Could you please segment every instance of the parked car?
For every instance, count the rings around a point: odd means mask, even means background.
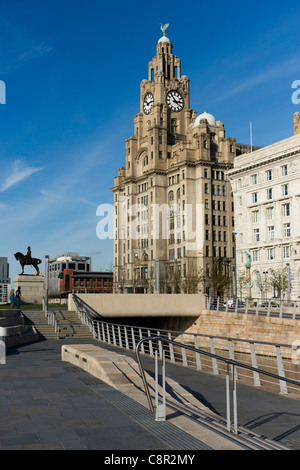
[[[259,307],[266,308],[268,308],[269,302],[269,301],[265,301],[260,303],[259,302]],[[280,306],[276,303],[277,302],[272,301],[270,301],[270,306],[270,307],[274,307],[275,308]],[[254,302],[255,307],[257,304],[257,302]]]
[[[234,308],[235,306],[235,301],[234,299],[230,299],[225,302],[224,301],[223,307],[226,307],[227,304],[228,308]],[[242,300],[237,300],[238,304],[238,307],[243,307],[245,306],[245,302],[241,301]]]

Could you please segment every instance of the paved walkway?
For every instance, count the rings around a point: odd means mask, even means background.
[[[61,361],[61,345],[79,342],[74,340],[52,341],[48,340],[24,346],[8,352],[5,365],[0,365],[0,450],[11,449],[26,450],[30,449],[103,450],[118,450],[169,451],[175,448],[165,437],[171,430],[167,428],[168,423],[157,423],[162,431],[158,433],[144,426],[120,405],[108,399],[106,385],[101,394],[101,381],[71,364]],[[300,449],[300,401],[264,392],[259,392],[255,389],[238,385],[238,400],[239,424],[246,425],[255,432],[277,440],[295,449]],[[221,378],[204,374],[181,367],[167,364],[167,375],[180,383],[184,384],[209,407],[218,413],[224,414],[224,403],[225,399],[224,382]],[[149,371],[153,370],[153,360],[143,356],[143,362]],[[95,341],[87,340],[82,342],[104,345]],[[122,354],[133,354],[122,350]],[[106,345],[107,349],[114,349]]]

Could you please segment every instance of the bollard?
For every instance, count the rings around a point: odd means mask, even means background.
[[[6,343],[5,339],[7,335],[7,328],[3,327],[0,327],[0,364],[6,364]]]

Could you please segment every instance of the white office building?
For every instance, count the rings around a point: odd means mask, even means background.
[[[250,254],[252,259],[251,272],[251,296],[270,298],[278,296],[282,289],[284,298],[296,299],[300,294],[300,125],[300,114],[296,113],[294,117],[294,136],[247,154],[237,157],[234,162],[234,169],[227,173],[231,181],[235,207],[235,225],[237,276],[238,291],[240,278],[241,290],[245,273],[246,251]],[[275,288],[273,279],[276,274],[281,278],[281,288]]]
[[[9,302],[9,300],[11,289],[11,281],[9,275],[9,265],[7,257],[0,257],[0,304],[5,304]]]

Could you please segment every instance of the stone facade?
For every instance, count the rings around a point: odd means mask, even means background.
[[[33,275],[17,275],[14,281],[15,289],[16,291],[19,286],[21,289],[21,302],[33,304],[43,304],[43,297],[45,297],[45,276],[43,272],[39,276]]]
[[[277,271],[284,281],[283,290],[286,299],[296,299],[300,294],[300,196],[299,189],[300,167],[300,126],[298,130],[300,119],[300,114],[296,113],[294,120],[295,135],[289,138],[249,154],[241,155],[234,163],[234,169],[228,172],[235,200],[235,222],[237,253],[237,267],[238,277],[243,275],[245,271],[245,251],[249,252],[252,258],[251,275],[252,286],[251,293],[252,297],[262,297],[269,298],[280,295],[280,290],[270,286],[273,273]]]
[[[213,267],[221,259],[225,277],[231,278],[233,253],[232,239],[233,219],[233,201],[230,184],[226,176],[226,171],[233,167],[233,162],[236,155],[250,151],[249,147],[238,144],[235,139],[225,136],[224,124],[205,112],[197,116],[197,112],[190,108],[190,81],[187,76],[181,74],[181,62],[172,52],[173,47],[169,39],[164,36],[156,44],[156,56],[149,62],[147,78],[140,83],[140,112],[134,116],[134,135],[125,141],[125,166],[120,168],[113,187],[115,212],[114,269],[114,284],[116,292],[154,293],[158,292],[191,293],[189,282],[195,272],[205,273],[206,280],[203,287],[206,293],[210,294],[212,290],[210,279]]]

